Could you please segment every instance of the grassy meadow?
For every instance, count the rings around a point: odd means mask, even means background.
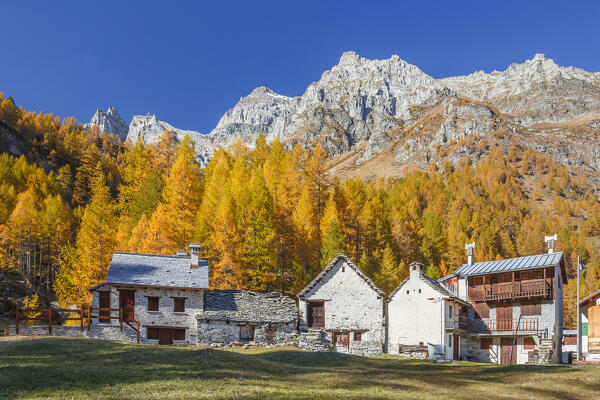
[[[559,366],[542,367],[530,366],[503,366],[462,362],[443,364],[403,360],[390,356],[374,359],[330,353],[308,353],[292,347],[283,348],[217,349],[126,344],[97,340],[69,338],[26,338],[0,337],[0,399],[305,399],[499,399],[554,399],[567,400],[600,398],[600,368],[591,366],[581,367]]]

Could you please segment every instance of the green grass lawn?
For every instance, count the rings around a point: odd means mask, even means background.
[[[126,344],[97,340],[54,337],[20,340],[13,338],[0,338],[0,399],[21,398],[55,399],[60,398],[87,399],[107,398],[122,399],[185,399],[189,398],[212,399],[413,399],[557,399],[600,399],[600,369],[596,367],[557,367],[503,366],[469,363],[435,364],[419,361],[407,361],[392,357],[372,359],[331,353],[309,353],[293,348],[212,349]]]

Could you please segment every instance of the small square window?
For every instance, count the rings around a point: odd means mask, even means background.
[[[405,292],[408,294],[411,292],[408,290]]]
[[[354,332],[354,341],[356,341],[357,342],[362,340],[362,333],[360,332]]]
[[[421,289],[418,289],[418,293],[421,293]]]
[[[240,340],[245,342],[248,341],[253,341],[254,339],[254,326],[240,326]]]
[[[150,311],[159,311],[159,298],[157,297],[148,297],[147,300],[147,310]]]
[[[174,328],[173,331],[173,339],[176,340],[184,341],[185,339],[185,329],[178,328]]]
[[[185,298],[174,298],[174,312],[185,312]]]

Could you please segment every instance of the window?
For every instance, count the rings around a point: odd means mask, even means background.
[[[452,347],[453,339],[452,335],[448,335],[448,347],[450,348]]]
[[[178,328],[174,328],[173,331],[173,339],[175,340],[179,340],[184,341],[185,339],[185,329]]]
[[[448,311],[449,315],[449,317],[452,317],[453,314],[453,310],[452,305],[449,305]]]
[[[174,312],[185,312],[185,298],[174,298]]]
[[[362,332],[354,332],[354,341],[359,342],[357,341],[361,341],[362,337]]]
[[[530,301],[526,302],[524,301],[521,305],[521,314],[522,316],[526,316],[541,315],[541,303],[537,302]]]
[[[254,326],[240,326],[240,340],[243,341],[253,341],[254,339],[254,330],[255,330]]]
[[[523,348],[526,350],[534,350],[536,344],[534,339],[532,338],[534,337],[527,337],[523,339]]]
[[[148,297],[147,300],[147,310],[150,311],[159,311],[159,298],[157,297]]]
[[[405,292],[408,294],[411,292],[408,290]]]
[[[421,293],[421,289],[418,289],[418,293]]]
[[[492,338],[481,338],[480,341],[480,349],[485,350],[491,350],[492,348],[493,343]]]
[[[333,332],[332,336],[333,342],[333,346],[343,346],[349,348],[349,333],[347,332]]]
[[[147,327],[147,339],[152,340],[157,340],[159,339],[159,335],[158,328]]]

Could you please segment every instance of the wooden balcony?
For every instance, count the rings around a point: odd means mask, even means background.
[[[446,320],[445,323],[445,327],[446,329],[455,330],[460,330],[467,331],[469,327],[471,320],[466,317],[461,316],[459,317],[455,317],[451,320]]]
[[[473,301],[485,301],[508,300],[523,298],[542,297],[547,298],[551,298],[552,294],[552,288],[550,283],[543,279],[531,280],[526,281],[501,283],[482,285],[469,288],[469,299]]]
[[[501,332],[513,332],[517,330],[520,332],[524,331],[531,332],[537,332],[539,327],[539,318],[521,318],[521,320],[514,320],[510,319],[506,320],[486,319],[478,319],[470,321],[469,332],[483,334],[489,334]]]

